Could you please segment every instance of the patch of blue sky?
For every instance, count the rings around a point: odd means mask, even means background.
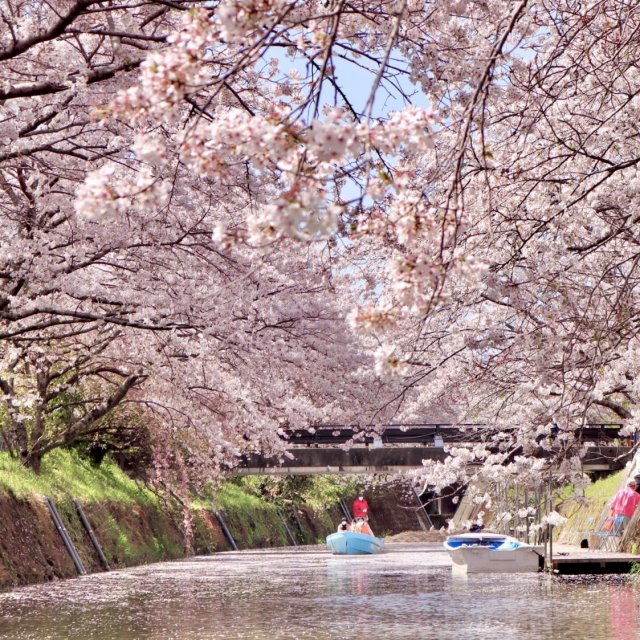
[[[297,34],[287,33],[287,41],[275,37],[270,46],[266,46],[255,66],[260,72],[270,65],[274,58],[279,69],[272,77],[271,82],[278,84],[287,82],[299,84],[305,96],[304,107],[299,106],[286,91],[279,94],[277,99],[289,104],[308,124],[315,118],[324,119],[324,107],[343,108],[360,122],[369,116],[374,120],[385,120],[391,113],[412,106],[431,111],[431,105],[419,85],[412,81],[410,65],[396,48],[387,61],[384,75],[379,78],[380,61],[384,59],[384,51],[360,52],[339,42],[334,43],[329,67],[325,69],[324,77],[319,79],[324,62],[323,53],[316,50],[310,51],[308,55],[294,46],[286,46],[288,42],[295,42]],[[336,166],[337,171],[346,173],[339,189],[339,199],[350,212],[348,217],[357,215],[357,205],[367,208],[373,205],[371,198],[364,193],[366,186],[350,173],[351,165]],[[352,281],[352,287],[359,290],[362,296],[377,298],[382,294],[382,284],[378,283],[372,289],[364,277]],[[334,238],[338,244],[338,249],[344,257],[353,243],[348,233],[338,233]],[[349,266],[343,268],[356,275],[361,269],[358,258]],[[393,167],[396,160],[392,157],[384,157],[388,166]],[[374,86],[376,90],[371,109],[367,107]],[[311,101],[307,101],[312,87],[316,87],[316,93]],[[217,45],[212,51],[225,45]]]
[[[307,105],[305,113],[301,114],[307,122],[315,118],[323,119],[322,106],[344,108],[360,120],[366,117],[365,113],[379,70],[379,63],[374,55],[356,55],[341,50],[339,45],[335,45],[332,60],[333,65],[320,87],[313,104]],[[408,62],[398,54],[389,58],[387,72],[378,85],[371,112],[371,118],[384,120],[393,112],[413,106],[427,110],[431,109],[428,99],[419,86],[412,82]],[[285,81],[294,70],[302,86],[310,86],[320,72],[321,63],[294,48],[271,47],[266,49],[259,64],[268,64],[273,57],[278,61],[281,80]],[[353,177],[346,177],[340,189],[340,200],[348,206],[357,204],[367,208],[373,205],[371,198],[364,193],[364,185]],[[384,290],[380,282],[371,289],[364,278],[352,280],[352,287],[360,292],[360,296],[379,298]],[[346,250],[354,245],[348,234],[340,233],[333,237],[343,248],[338,250],[346,257]],[[362,269],[358,259],[354,259],[353,263],[344,269],[353,275]],[[385,162],[392,167],[395,162],[393,157],[386,157]],[[348,173],[348,166],[338,168]],[[288,101],[286,94],[282,99]]]
[[[379,61],[372,55],[342,51],[338,42],[334,47],[330,68],[321,84],[313,105],[308,106],[304,117],[309,120],[315,117],[322,118],[322,108],[315,115],[315,104],[346,108],[358,117],[363,117],[379,71]],[[407,61],[397,54],[389,62],[385,75],[377,89],[371,114],[374,119],[385,119],[391,112],[401,110],[411,105],[427,110],[431,108],[427,98],[418,85],[412,82]],[[265,50],[262,60],[263,63],[273,58],[277,59],[283,80],[294,70],[300,75],[298,82],[310,86],[321,72],[322,64],[321,56],[307,56],[294,48],[270,47]]]

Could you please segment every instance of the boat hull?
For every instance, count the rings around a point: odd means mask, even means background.
[[[450,537],[444,545],[450,555],[454,573],[519,573],[536,572],[540,569],[544,555],[544,547],[528,545],[508,536],[486,535],[471,536],[469,533]]]
[[[326,543],[334,554],[345,555],[360,555],[375,554],[381,551],[383,544],[383,539],[365,534],[361,534],[353,532],[339,532],[327,536]]]
[[[469,548],[457,549],[449,552],[453,565],[454,572],[459,573],[518,573],[537,572],[540,567],[540,558],[544,552],[544,548],[531,546],[515,550],[505,551],[494,550],[483,548]]]

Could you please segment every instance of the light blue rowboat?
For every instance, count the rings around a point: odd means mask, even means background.
[[[326,543],[334,554],[349,555],[374,554],[381,551],[383,544],[383,538],[378,538],[370,535],[351,532],[340,532],[329,535],[326,539]]]

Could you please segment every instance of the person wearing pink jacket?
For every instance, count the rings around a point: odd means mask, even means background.
[[[635,511],[636,507],[640,502],[640,495],[635,489],[636,484],[634,480],[629,480],[627,487],[617,492],[614,497],[611,503],[611,516],[616,519],[616,523],[621,522],[621,530],[628,524]]]

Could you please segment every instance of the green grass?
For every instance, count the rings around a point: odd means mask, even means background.
[[[152,504],[156,504],[156,497],[148,490],[139,485],[125,474],[113,461],[105,459],[98,468],[89,462],[80,458],[77,452],[59,449],[44,456],[40,475],[26,468],[6,453],[0,453],[0,492],[9,492],[19,498],[25,498],[36,494],[45,495],[59,499],[69,496],[85,502],[96,502],[113,501],[129,503],[134,502]]]
[[[560,542],[572,543],[575,539],[578,532],[591,531],[595,529],[606,506],[615,493],[621,480],[622,471],[597,481],[586,487],[584,491],[584,498],[573,496],[573,487],[567,487],[563,490],[561,498],[562,504],[560,511],[568,520],[558,531],[558,538]]]
[[[224,513],[226,523],[237,543],[250,548],[267,545],[272,546],[285,546],[290,544],[283,524],[277,512],[277,507],[254,495],[246,492],[242,487],[232,483],[224,483],[221,488],[215,500],[214,507]]]
[[[618,488],[622,477],[622,471],[602,479],[601,479],[585,488],[585,497],[590,500],[595,500],[599,501],[604,505],[608,500],[612,498]]]
[[[225,511],[248,510],[254,508],[260,508],[268,504],[257,496],[247,492],[240,486],[232,483],[224,483],[216,497],[215,503],[219,509]]]

